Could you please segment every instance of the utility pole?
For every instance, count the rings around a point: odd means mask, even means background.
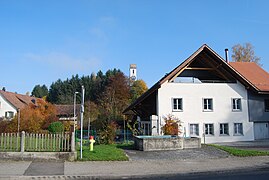
[[[75,92],[74,95],[74,118],[73,123],[74,127],[73,131],[74,129],[74,133],[75,133],[76,125],[76,94],[78,94],[78,92]]]
[[[80,111],[81,115],[80,117],[81,119],[81,134],[80,149],[80,159],[82,159],[82,153],[83,139],[83,120],[84,106],[84,98],[85,90],[83,85],[82,84],[82,89],[81,96],[82,94],[81,105],[81,113]]]

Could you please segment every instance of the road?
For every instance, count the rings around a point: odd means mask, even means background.
[[[211,173],[203,172],[205,173],[185,174],[163,175],[159,176],[143,176],[132,179],[135,180],[142,180],[140,179],[149,180],[181,180],[179,179],[186,180],[213,180],[262,180],[268,180],[269,178],[269,167],[263,167],[265,168],[257,169],[245,169],[234,171],[227,171]],[[125,177],[121,178],[124,179],[124,178]]]

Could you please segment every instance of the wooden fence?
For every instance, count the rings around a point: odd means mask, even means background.
[[[19,133],[1,133],[0,136],[0,151],[17,152],[21,150],[20,141],[21,141],[21,137],[20,137]]]
[[[71,145],[72,136],[68,133],[56,134],[40,134],[26,133],[22,132],[21,134],[17,133],[1,133],[0,136],[0,151],[9,152],[20,152],[18,151],[25,152],[23,151],[30,152],[69,152],[72,150]]]

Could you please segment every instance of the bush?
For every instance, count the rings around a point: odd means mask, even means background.
[[[111,122],[106,124],[106,126],[104,123],[104,128],[100,133],[99,135],[100,139],[100,143],[103,144],[113,144],[115,140],[117,127],[118,127],[116,122],[115,121],[111,121]]]
[[[48,128],[49,132],[54,133],[62,133],[64,131],[64,127],[63,123],[59,122],[54,122],[50,124]]]
[[[162,130],[165,136],[166,135],[179,135],[181,133],[180,129],[181,125],[181,121],[176,117],[170,114],[166,117],[164,117],[165,123],[165,124],[162,128]]]

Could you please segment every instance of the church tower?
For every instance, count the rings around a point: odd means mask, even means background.
[[[131,86],[133,82],[137,80],[137,68],[136,64],[130,64],[129,74],[130,84]]]

